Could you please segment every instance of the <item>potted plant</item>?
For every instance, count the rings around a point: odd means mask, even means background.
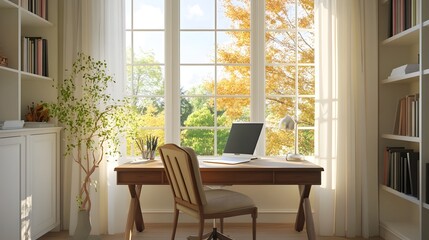
[[[77,229],[79,228],[81,215],[87,216],[88,220],[92,204],[90,196],[90,186],[97,183],[90,178],[107,155],[117,154],[120,133],[123,131],[126,124],[126,113],[125,101],[113,99],[106,91],[109,84],[114,83],[112,76],[108,75],[106,61],[97,61],[91,57],[80,52],[72,67],[69,77],[65,79],[60,86],[58,94],[58,99],[57,103],[49,104],[50,113],[52,117],[56,117],[64,129],[65,149],[65,156],[71,158],[79,167],[83,175],[78,196],[76,197],[79,209]],[[76,229],[74,239],[86,239],[90,232],[90,228],[88,232],[80,233]]]
[[[158,141],[159,137],[151,135],[148,135],[146,138],[146,142],[145,144],[144,138],[140,138],[140,137],[136,139],[136,143],[142,155],[143,160],[144,159],[147,159],[154,160],[157,146],[158,146]]]

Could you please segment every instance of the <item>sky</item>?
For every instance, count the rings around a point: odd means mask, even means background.
[[[180,26],[182,30],[180,34],[180,62],[185,64],[200,63],[212,64],[215,57],[215,35],[213,31],[195,32],[185,30],[198,29],[213,30],[215,27],[215,4],[216,0],[181,0],[180,19]],[[164,1],[156,0],[134,0],[134,16],[133,23],[135,29],[144,29],[145,31],[139,32],[134,34],[134,49],[140,49],[144,52],[154,52],[156,60],[160,63],[165,63],[165,54],[164,49],[165,41],[164,32],[159,30],[164,29],[165,25],[164,17],[165,13],[164,8]],[[181,86],[186,89],[196,86],[201,84],[203,79],[214,78],[214,67],[202,66],[183,66],[181,69]],[[226,16],[225,18],[223,6],[219,5],[217,15],[217,27],[223,29],[231,29],[232,24]],[[130,30],[132,21],[131,8],[131,0],[126,0],[126,28]],[[219,47],[233,42],[226,33],[218,33],[217,39]],[[131,44],[131,38],[129,34],[127,37],[127,49]]]

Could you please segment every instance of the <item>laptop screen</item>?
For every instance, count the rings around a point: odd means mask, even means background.
[[[224,153],[233,154],[244,154],[253,155],[264,123],[233,123],[231,128],[227,142],[225,146]]]

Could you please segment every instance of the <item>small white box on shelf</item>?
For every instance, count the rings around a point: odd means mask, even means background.
[[[390,75],[389,78],[401,76],[411,73],[416,72],[419,70],[419,64],[408,64],[395,68],[392,70]]]
[[[7,120],[5,121],[0,121],[0,129],[3,130],[14,129],[18,129],[23,128],[24,122],[23,120]]]

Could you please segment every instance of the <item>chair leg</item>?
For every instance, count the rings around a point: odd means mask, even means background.
[[[175,239],[175,235],[177,228],[179,214],[179,210],[177,209],[175,209],[174,214],[174,222],[172,235],[171,240],[174,240]]]
[[[224,231],[224,218],[220,218],[220,232],[223,233]]]
[[[199,239],[203,239],[204,224],[205,222],[203,218],[200,218],[199,225],[199,230],[198,235]]]

